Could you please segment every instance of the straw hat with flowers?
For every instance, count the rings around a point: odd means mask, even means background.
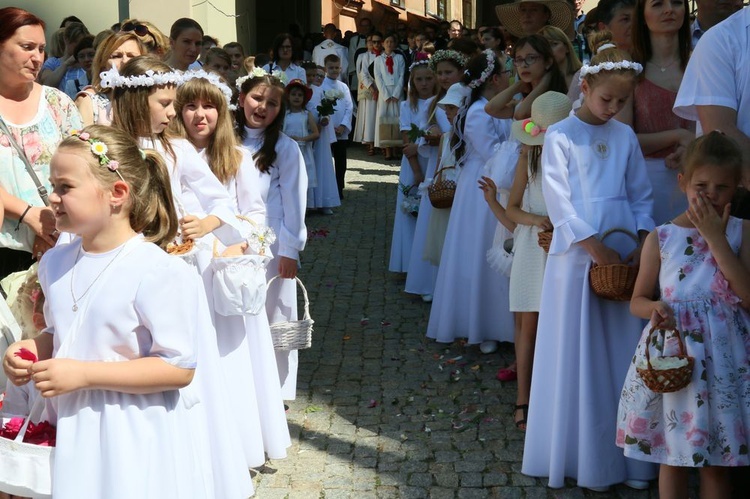
[[[520,8],[521,4],[537,4],[545,7],[550,11],[550,16],[547,24],[557,27],[566,33],[569,37],[573,38],[573,9],[569,2],[565,0],[517,0],[514,2],[496,6],[496,13],[503,26],[515,37],[521,37],[533,34],[534,33],[525,33],[521,21],[521,12]]]
[[[557,92],[549,91],[536,98],[532,104],[531,114],[531,118],[524,120],[520,120],[512,122],[512,134],[514,138],[524,144],[532,146],[541,146],[544,142],[544,137],[548,127],[568,117],[572,108],[571,102],[567,95]]]

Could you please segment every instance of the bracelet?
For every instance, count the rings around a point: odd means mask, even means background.
[[[15,229],[16,233],[20,228],[24,218],[28,212],[32,207],[32,205],[27,205],[26,209],[23,212],[19,218],[17,225]]]

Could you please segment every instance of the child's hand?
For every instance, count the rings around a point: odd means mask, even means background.
[[[410,143],[409,144],[405,144],[403,147],[403,153],[407,158],[411,158],[416,156],[417,155],[418,147],[416,144]]]
[[[488,177],[482,176],[480,180],[478,180],[479,188],[483,191],[485,200],[489,203],[496,202],[497,200],[497,189],[496,185],[492,179]]]
[[[598,265],[605,265],[618,264],[622,263],[619,253],[611,248],[608,247],[593,236],[581,242],[594,261]]]
[[[553,225],[550,220],[548,216],[536,216],[534,225],[542,230],[548,231],[553,229]]]
[[[180,220],[180,228],[184,238],[195,240],[202,237],[211,232],[218,227],[216,224],[216,217],[208,216],[202,219],[200,219],[193,215],[187,215]]]
[[[335,127],[334,130],[337,135],[340,135],[345,132],[346,129],[347,128],[342,125]]]
[[[279,260],[279,275],[283,278],[287,279],[291,279],[296,277],[298,267],[297,260],[287,257],[281,256]]]
[[[34,363],[29,370],[36,387],[40,392],[43,397],[47,398],[56,396],[86,388],[88,385],[85,372],[85,363],[77,360],[62,358],[54,358]]]
[[[33,341],[23,341],[14,343],[8,347],[3,357],[3,369],[8,379],[12,383],[17,386],[23,386],[31,380],[29,370],[34,361],[24,359],[23,356],[18,355],[22,349],[26,349],[36,356],[36,349]]]
[[[673,311],[669,305],[662,301],[656,301],[654,304],[650,319],[652,326],[667,329],[672,329],[676,327]]]
[[[686,213],[688,219],[708,242],[717,240],[717,238],[725,238],[726,228],[730,216],[731,204],[726,204],[722,214],[717,213],[716,209],[712,206],[705,193],[699,192],[696,198],[689,200],[689,206]]]

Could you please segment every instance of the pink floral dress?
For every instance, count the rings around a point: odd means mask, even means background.
[[[662,298],[673,308],[678,328],[682,333],[688,355],[695,357],[692,380],[687,387],[674,393],[658,394],[648,389],[637,374],[636,367],[645,361],[644,339],[651,325],[645,329],[628,372],[619,403],[616,444],[623,448],[626,456],[640,460],[684,467],[715,466],[746,466],[750,464],[748,449],[750,443],[750,312],[740,306],[740,299],[732,291],[698,230],[668,223],[657,228],[661,262],[659,280]],[[742,219],[730,218],[726,233],[732,250],[738,254],[742,239]],[[652,358],[664,350],[664,355],[677,355],[678,343],[670,337],[664,346],[661,338],[650,346]]]

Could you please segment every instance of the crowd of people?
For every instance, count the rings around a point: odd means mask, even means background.
[[[303,36],[296,30],[276,36],[268,53],[247,57],[239,42],[220,43],[191,18],[177,19],[166,36],[148,21],[128,18],[93,37],[78,18],[66,18],[48,46],[42,19],[17,7],[0,8],[0,277],[24,335],[4,352],[4,414],[40,414],[57,425],[53,497],[248,497],[254,493],[248,469],[285,456],[291,443],[283,403],[296,395],[297,350],[275,350],[271,326],[297,322],[297,274],[307,235],[304,217],[315,210],[330,216],[346,197],[347,150],[354,145],[400,163],[389,270],[406,274],[405,291],[432,303],[426,336],[444,344],[464,340],[491,355],[503,341],[515,343],[515,362],[498,370],[498,380],[518,382],[512,418],[525,437],[522,473],[545,478],[554,489],[572,477],[579,486],[602,492],[619,483],[643,490],[658,475],[661,498],[687,498],[687,468],[700,467],[702,497],[730,497],[729,467],[747,467],[750,425],[750,230],[747,189],[750,185],[750,102],[745,58],[750,51],[750,10],[739,3],[699,0],[695,19],[681,0],[603,0],[587,15],[567,0],[519,0],[496,7],[498,23],[472,30],[455,21],[412,29],[401,23],[378,30],[367,16],[357,19],[358,32],[343,34],[331,23],[318,34]],[[680,348],[694,360],[689,386],[663,395],[647,388],[638,373],[654,358],[679,356]],[[639,270],[631,298],[601,299],[588,284],[591,269],[619,264]],[[23,487],[0,483],[0,495],[23,493]]]

